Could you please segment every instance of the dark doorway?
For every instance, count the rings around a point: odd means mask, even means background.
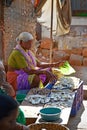
[[[72,14],[74,16],[86,16],[87,18],[87,0],[71,0]]]

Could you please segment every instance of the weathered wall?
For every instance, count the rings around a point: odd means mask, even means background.
[[[59,50],[66,49],[80,48],[80,47],[84,48],[82,47],[87,47],[87,25],[84,25],[80,26],[82,25],[75,26],[77,25],[72,25],[70,30],[69,34],[63,36],[57,37],[56,36],[56,40],[58,44],[58,48]]]
[[[3,28],[4,30],[3,25],[3,16],[4,10],[3,9],[2,0],[0,0],[0,60],[2,60],[3,56],[2,52],[3,48],[3,43],[2,39],[3,35]]]
[[[30,0],[14,0],[11,5],[10,7],[4,7],[4,26],[5,28],[3,40],[4,42],[4,60],[5,64],[7,64],[7,60],[9,55],[16,43],[15,40],[18,34],[22,32],[23,31],[27,31],[32,33],[35,38],[35,30],[36,24],[35,26],[36,20],[36,19],[33,9],[34,11],[33,6]]]
[[[4,54],[4,64],[7,64],[7,60],[10,53],[13,48],[16,44],[15,39],[20,32],[24,31],[28,31],[32,33],[35,37],[36,20],[36,17],[33,10],[33,6],[31,2],[31,0],[13,0],[13,1],[10,7],[4,7],[4,26],[5,30],[3,31],[4,37],[3,36]],[[70,50],[71,53],[71,50],[80,48],[85,49],[83,48],[87,47],[87,26],[79,26],[81,27],[74,26],[74,28],[71,28],[70,33],[67,35],[59,37],[56,38],[57,49],[60,50]],[[48,49],[46,50],[42,50],[43,52],[46,56],[46,59],[43,59],[45,60],[47,59],[49,62],[49,56],[47,58],[47,55],[49,55],[49,50]],[[47,37],[49,37],[48,35],[48,31],[46,30],[45,32],[42,28],[42,35],[41,37],[43,38],[45,33],[46,38]],[[87,66],[87,56],[83,56],[83,58],[86,58],[86,59],[83,59],[83,63]],[[57,57],[54,59],[58,60],[58,54],[57,56],[56,51],[54,51],[54,57]],[[81,56],[83,54],[85,50],[84,49],[82,54],[81,52]],[[44,58],[44,54],[43,57],[40,58]],[[60,52],[57,53],[60,55],[62,55],[58,53]]]
[[[53,61],[56,61],[54,62],[61,60],[61,59],[66,60],[67,60],[73,65],[75,65],[82,66],[80,65],[87,66],[87,26],[71,26],[71,29],[69,34],[63,36],[57,37],[56,38],[54,44],[55,46],[53,48],[53,56],[52,54]],[[50,47],[51,41],[50,43],[48,39],[48,42],[46,38],[44,38],[45,40],[43,41],[42,39],[42,42],[39,49],[38,48],[37,56],[41,59],[39,60],[47,61],[48,63],[49,59],[50,51]],[[42,56],[43,54],[43,58]]]

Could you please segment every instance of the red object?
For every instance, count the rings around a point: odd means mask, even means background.
[[[36,7],[37,7],[40,1],[41,0],[35,0],[34,5]]]

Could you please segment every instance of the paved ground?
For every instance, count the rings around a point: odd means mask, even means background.
[[[82,105],[78,112],[77,111],[77,115],[74,117],[70,117],[67,127],[71,130],[87,130],[87,100],[84,100]]]
[[[74,117],[70,117],[68,124],[69,125],[67,125],[70,130],[87,130],[87,100],[83,100],[83,103],[81,107],[77,113],[78,114]],[[87,95],[86,97],[87,93],[87,67],[81,67],[75,66],[74,68],[76,69],[76,73],[73,75],[81,79],[81,81],[82,79],[84,83],[84,87],[85,91],[84,89],[85,93],[84,92],[85,96],[85,99],[87,99]]]
[[[83,79],[84,85],[87,85],[87,66],[74,66],[74,68],[76,71],[76,73],[72,75],[75,76],[81,79],[82,81]]]

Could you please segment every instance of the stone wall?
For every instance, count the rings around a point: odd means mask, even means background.
[[[52,60],[54,62],[56,62],[60,60],[67,60],[69,61],[71,65],[80,66],[87,66],[87,26],[71,26],[71,29],[69,34],[59,37],[56,37],[54,41],[53,39]],[[50,50],[51,42],[48,38],[48,41],[47,38],[43,38],[42,42],[41,43],[39,49],[38,47],[37,55],[40,59],[41,61],[45,61],[49,62],[50,56]]]
[[[57,48],[53,48],[52,55],[52,62],[57,62],[61,60],[66,60],[64,61],[68,60],[71,65],[80,66],[87,66],[87,48],[76,48],[68,50],[67,49],[65,50],[58,50]],[[49,49],[47,48],[48,49],[45,48],[41,49],[43,48],[39,48],[37,52],[37,57],[38,57],[40,61],[45,62],[50,62],[50,47]]]
[[[63,50],[75,48],[87,47],[87,25],[79,26],[81,25],[75,26],[77,25],[72,25],[74,26],[71,26],[70,32],[68,34],[61,36],[57,37],[56,35],[55,39],[57,43],[58,47],[59,50],[65,49]]]
[[[22,32],[23,31],[27,31],[32,33],[35,38],[35,32],[36,24],[35,26],[36,22],[36,17],[34,13],[34,9],[32,4],[30,0],[14,0],[11,5],[12,6],[8,7],[4,6],[4,28],[5,28],[3,40],[4,42],[4,64],[7,64],[7,60],[10,53],[14,47],[16,43],[15,40],[18,34]]]

